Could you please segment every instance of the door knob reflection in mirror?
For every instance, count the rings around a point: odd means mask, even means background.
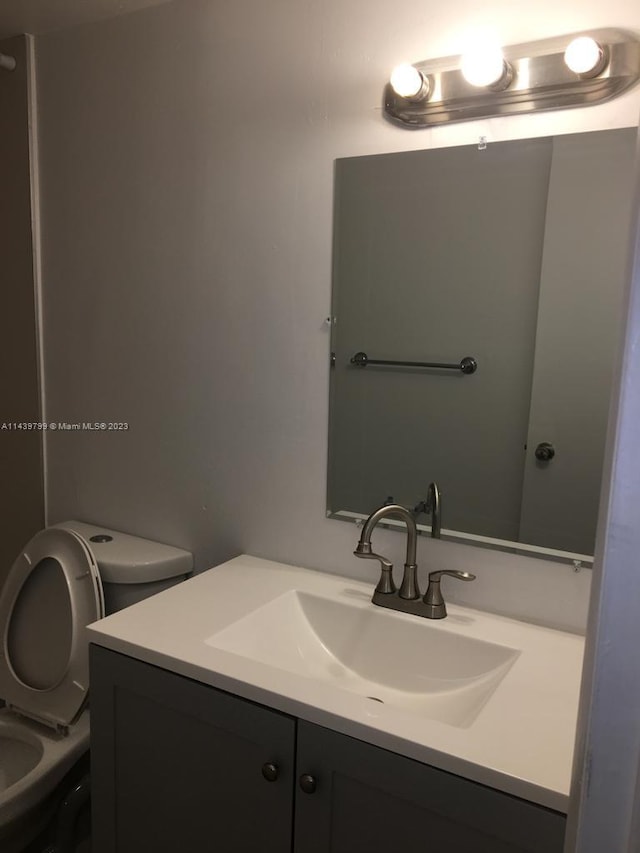
[[[542,462],[549,462],[555,457],[555,449],[551,443],[547,442],[540,442],[535,449],[535,455],[536,459]]]

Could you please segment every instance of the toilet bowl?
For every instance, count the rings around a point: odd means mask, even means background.
[[[42,831],[53,817],[59,798],[55,796],[57,788],[74,765],[89,748],[89,711],[85,710],[66,736],[26,719],[16,722],[14,713],[4,708],[0,710],[0,850],[4,853],[20,853],[28,842]]]
[[[89,748],[89,676],[86,625],[110,613],[141,600],[188,577],[193,567],[192,555],[180,549],[84,523],[71,521],[42,530],[30,541],[14,563],[0,595],[0,633],[3,651],[0,655],[0,697],[7,707],[0,708],[0,850],[4,853],[19,853],[44,827],[51,818],[60,798],[58,788],[68,773]]]

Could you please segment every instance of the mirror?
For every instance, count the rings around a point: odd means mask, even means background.
[[[437,481],[442,494],[442,537],[562,560],[587,560],[593,555],[613,369],[620,329],[630,215],[636,129],[617,130],[336,160],[328,488],[328,515],[347,520],[364,517],[388,499],[412,508],[425,499],[429,481]],[[477,360],[476,372],[463,372],[458,366],[466,356]]]

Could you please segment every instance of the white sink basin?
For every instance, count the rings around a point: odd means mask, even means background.
[[[358,598],[348,603],[296,590],[292,590],[272,600],[205,640],[206,645],[326,683],[363,697],[363,702],[382,703],[457,727],[467,727],[471,724],[519,655],[517,649],[462,635],[440,623],[379,608]]]

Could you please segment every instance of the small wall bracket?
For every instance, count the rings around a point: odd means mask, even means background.
[[[0,69],[10,71],[14,71],[16,67],[16,61],[14,57],[4,54],[0,53]]]

